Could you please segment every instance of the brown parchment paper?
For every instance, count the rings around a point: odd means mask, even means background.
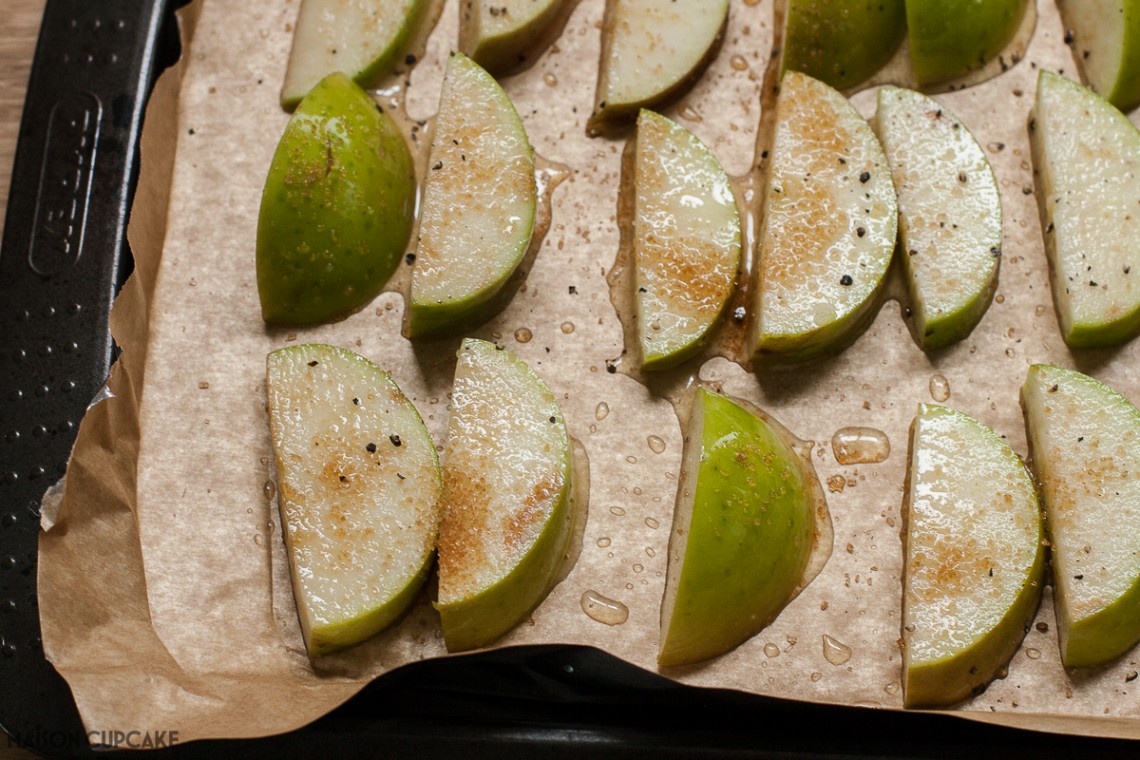
[[[367,644],[313,664],[303,650],[281,541],[264,404],[265,353],[290,342],[321,341],[347,346],[386,367],[420,410],[438,445],[443,443],[456,339],[412,346],[399,335],[403,298],[390,292],[342,323],[299,330],[267,330],[260,319],[254,272],[254,239],[262,183],[287,118],[276,103],[298,3],[204,0],[183,17],[195,34],[177,70],[164,76],[154,95],[143,140],[143,174],[130,232],[138,269],[113,310],[113,328],[124,352],[108,383],[110,395],[92,408],[81,427],[62,501],[46,508],[38,571],[45,652],[68,681],[89,729],[178,730],[180,740],[267,735],[304,725],[344,701],[370,679],[403,663],[446,654],[427,591],[400,622]],[[919,402],[930,401],[933,376],[949,381],[949,404],[981,419],[1026,452],[1018,391],[1030,363],[1048,361],[1078,367],[1140,401],[1136,342],[1115,351],[1072,354],[1062,343],[1053,311],[1035,202],[1026,128],[1038,68],[1075,72],[1052,0],[1039,0],[1037,31],[1024,61],[986,84],[937,96],[969,125],[991,159],[1003,192],[1005,249],[997,300],[970,339],[928,357],[913,344],[895,302],[887,303],[867,333],[838,358],[799,370],[758,376],[721,357],[694,367],[692,373],[764,408],[800,437],[815,442],[814,464],[828,494],[835,535],[831,561],[770,627],[734,651],[705,664],[666,672],[680,681],[813,701],[900,709],[901,504],[908,427]],[[539,154],[573,170],[554,194],[554,221],[521,291],[504,312],[471,334],[508,345],[536,368],[559,398],[571,433],[587,450],[592,479],[583,549],[575,567],[531,617],[497,645],[558,642],[591,645],[652,671],[682,436],[671,402],[606,363],[622,354],[622,333],[605,278],[618,248],[617,198],[623,138],[587,139],[584,125],[592,103],[603,1],[581,0],[557,42],[531,68],[505,82]],[[1140,738],[1137,650],[1101,668],[1068,673],[1060,665],[1049,590],[1036,621],[1002,679],[951,712],[965,717],[1050,731]],[[734,176],[752,167],[762,83],[773,41],[773,0],[733,0],[725,43],[707,73],[680,102],[664,111],[703,138]],[[435,111],[443,60],[456,39],[458,4],[449,0],[424,54],[407,79],[407,112],[423,120]],[[842,426],[872,426],[888,435],[893,451],[882,464],[839,465],[829,439]],[[580,598],[589,590],[629,606],[627,622],[609,627],[583,614]],[[873,91],[853,97],[865,116],[874,111]]]

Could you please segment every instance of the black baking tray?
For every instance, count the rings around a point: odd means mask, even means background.
[[[147,96],[157,74],[180,55],[174,10],[186,0],[48,0],[30,79],[14,165],[0,261],[0,648],[0,742],[0,752],[16,746],[51,756],[94,755],[66,684],[43,655],[35,590],[39,504],[45,488],[62,476],[83,412],[102,387],[115,353],[107,322],[111,302],[132,267],[125,233],[138,165],[138,140]],[[341,707],[297,732],[255,740],[214,740],[175,745],[164,754],[200,756],[468,756],[475,757],[646,756],[890,758],[1003,757],[1139,757],[1140,743],[1016,731],[944,716],[807,704],[728,691],[683,686],[589,648],[536,645],[411,664],[379,678]]]

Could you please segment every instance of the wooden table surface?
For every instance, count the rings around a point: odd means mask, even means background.
[[[3,21],[0,25],[0,235],[3,229],[3,219],[7,205],[10,177],[28,77],[45,0],[4,0]]]

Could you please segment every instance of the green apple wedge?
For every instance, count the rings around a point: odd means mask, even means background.
[[[813,500],[806,482],[805,464],[779,433],[753,413],[727,398],[699,387],[693,406],[684,450],[671,538],[661,618],[662,635],[658,664],[663,667],[692,663],[720,655],[738,646],[771,623],[800,587],[814,542]]]
[[[782,71],[795,70],[818,79],[839,90],[847,90],[863,83],[885,66],[895,53],[906,35],[906,14],[904,0],[787,0],[782,58]]]
[[[438,609],[441,616],[444,641],[451,652],[483,647],[509,631],[528,616],[554,586],[569,544],[573,514],[573,472],[570,442],[558,403],[537,373],[514,353],[482,340],[465,339],[459,349],[443,468],[444,494],[438,549],[439,571]]]
[[[343,72],[364,89],[377,84],[399,62],[430,0],[302,0],[295,27],[292,46],[280,99],[283,107],[290,111],[321,79],[334,72]]]
[[[925,350],[946,346],[969,335],[988,309],[997,286],[1002,245],[1002,204],[997,181],[983,150],[966,127],[946,107],[920,93],[898,87],[883,87],[878,91],[877,113],[873,122],[891,170],[898,201],[900,238],[897,250],[906,277],[912,315],[908,323],[915,341]]]
[[[366,305],[378,294],[403,257],[415,216],[416,178],[412,159],[400,130],[389,116],[379,111],[369,96],[342,73],[331,74],[320,82],[300,104],[290,120],[274,154],[262,196],[257,227],[256,260],[257,284],[264,321],[279,324],[306,324],[340,319]]]
[[[598,134],[631,122],[642,108],[651,108],[664,104],[679,94],[700,76],[717,51],[727,23],[729,0],[676,0],[666,3],[655,0],[607,0],[602,30],[602,45],[594,108],[587,125],[588,134]]]
[[[500,75],[518,67],[535,48],[570,0],[461,0],[458,49],[492,74]]]
[[[1034,482],[1019,457],[995,432],[966,414],[942,406],[921,404],[912,425],[906,491],[904,546],[903,657],[904,704],[910,708],[953,704],[985,688],[1017,650],[1037,610],[1044,583],[1045,559],[1044,531]]]
[[[487,72],[462,53],[453,53],[447,64],[424,184],[420,228],[404,334],[410,338],[436,337],[470,327],[473,322],[484,321],[498,305],[496,299],[528,251],[535,223],[537,196],[534,154],[521,120],[506,93]]]
[[[1016,35],[1031,0],[905,0],[910,54],[914,73],[920,86],[926,87],[962,77],[991,61],[1007,46]]]
[[[1055,73],[1040,72],[1030,134],[1039,208],[1056,312],[1065,343],[1074,348],[1105,348],[1125,343],[1140,331],[1140,215],[1136,203],[1140,195],[1140,131],[1118,110],[1090,90]]]
[[[1104,663],[1130,650],[1140,639],[1140,478],[1140,410],[1113,389],[1082,373],[1049,365],[1033,365],[1020,394],[1030,443],[1031,465],[1040,484],[1052,550],[1053,577],[1062,661],[1066,667],[1087,667]]]
[[[758,245],[758,275],[752,326],[753,361],[759,365],[794,364],[843,350],[875,318],[896,242],[898,219],[897,202],[888,164],[873,130],[846,98],[823,82],[791,70],[784,75],[777,103],[775,134],[765,186],[764,210]]]
[[[1140,105],[1140,3],[1135,0],[1058,0],[1058,4],[1076,62],[1087,85],[1123,112],[1127,112]]]
[[[740,217],[730,180],[717,159],[699,139],[683,127],[654,112],[643,110],[639,115],[634,158],[633,276],[634,298],[642,366],[653,371],[674,366],[697,352],[722,314],[733,291],[741,254]]]
[[[328,345],[304,344],[273,351],[267,358],[267,406],[278,485],[278,499],[298,613],[307,650],[312,658],[361,642],[388,626],[410,605],[430,571],[436,541],[442,483],[435,447],[416,409],[387,374],[361,355]]]

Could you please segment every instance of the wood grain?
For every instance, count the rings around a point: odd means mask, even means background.
[[[3,220],[7,206],[10,178],[26,88],[45,0],[4,0],[3,22],[0,26],[0,235],[3,230]]]

